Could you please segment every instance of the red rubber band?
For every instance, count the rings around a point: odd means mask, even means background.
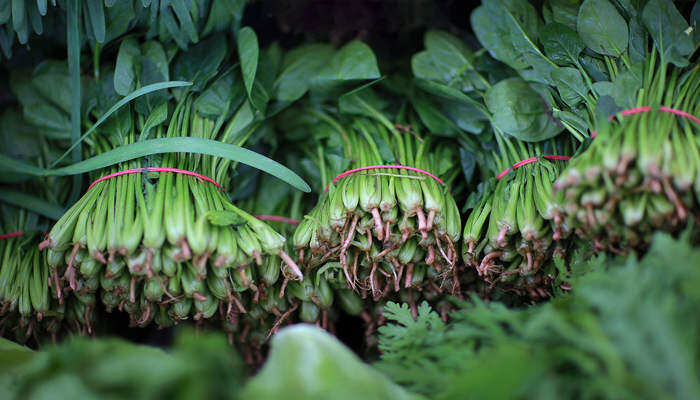
[[[22,236],[24,232],[20,231],[16,231],[18,232],[13,232],[1,235],[0,236],[0,240],[15,237]]]
[[[398,165],[376,165],[370,166],[361,167],[349,170],[342,173],[335,177],[331,182],[334,183],[343,178],[356,172],[373,169],[400,169],[407,170],[420,173],[428,176],[432,178],[438,182],[442,185],[446,184],[441,180],[441,179],[429,172],[418,168],[408,166]],[[324,190],[324,192],[327,192],[328,186]]]
[[[689,119],[694,122],[700,125],[700,118],[697,117],[684,111],[664,106],[660,106],[658,111],[664,112],[685,118]],[[652,106],[643,106],[641,107],[637,107],[621,111],[619,114],[623,116],[630,115],[638,114],[647,112],[652,111]],[[610,116],[609,115],[608,120],[611,121],[615,118],[617,114],[614,114]],[[591,137],[595,138],[597,134],[597,130],[592,132]]]
[[[505,169],[497,175],[497,179],[501,179],[511,171],[516,169],[524,165],[530,164],[538,161],[538,157],[530,157],[532,158],[525,159],[513,164],[513,166]],[[541,157],[543,158],[552,160],[569,161],[571,157],[567,156],[557,155],[545,155]]]
[[[288,218],[280,216],[268,215],[254,215],[254,217],[260,220],[267,221],[283,222],[295,225],[299,225],[301,221],[294,219]]]
[[[98,183],[115,177],[130,174],[140,173],[147,172],[172,172],[180,174],[192,176],[201,179],[210,183],[221,189],[223,191],[225,190],[220,184],[208,177],[194,172],[180,169],[172,168],[157,167],[155,168],[142,168],[132,169],[121,171],[104,176],[96,180],[90,184],[88,190]]]

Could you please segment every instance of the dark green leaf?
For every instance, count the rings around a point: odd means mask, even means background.
[[[559,23],[552,23],[545,26],[540,32],[540,39],[548,57],[559,65],[574,65],[578,64],[578,57],[585,46],[575,31],[567,26]]]
[[[485,100],[489,110],[493,116],[493,122],[495,126],[504,132],[520,140],[531,142],[536,142],[556,136],[562,129],[552,117],[548,99],[543,97],[543,92],[539,92],[521,78],[510,78],[496,84],[486,93]]]
[[[137,80],[136,71],[136,66],[141,54],[138,44],[135,38],[129,37],[122,41],[118,52],[117,57],[114,75],[114,88],[117,93],[124,96],[131,92],[135,89]]]
[[[585,0],[579,10],[577,22],[577,30],[582,40],[586,45],[590,49],[597,53],[617,57],[627,50],[629,36],[627,23],[608,0]]]
[[[72,165],[55,169],[42,168],[20,162],[0,154],[0,171],[40,176],[59,176],[80,174],[102,168],[122,162],[154,154],[173,153],[187,153],[202,154],[224,158],[246,164],[270,174],[302,191],[309,192],[310,188],[298,175],[275,161],[249,150],[230,144],[212,140],[189,137],[174,137],[168,138],[152,139],[122,146]]]
[[[292,50],[285,54],[280,74],[275,82],[274,89],[274,98],[280,101],[289,102],[295,101],[301,97],[308,91],[310,79],[317,74],[319,70],[326,66],[330,59],[333,53],[333,49],[330,45],[324,44],[307,44]]]
[[[242,75],[248,97],[250,97],[254,82],[258,65],[259,49],[257,37],[253,29],[249,27],[245,27],[238,31],[237,41],[239,58],[240,62]]]
[[[560,94],[562,98],[569,106],[573,107],[586,99],[588,89],[578,69],[569,67],[561,67],[551,72],[551,78]]]
[[[687,30],[689,26],[683,17],[676,8],[672,1],[668,0],[650,0],[643,9],[642,18],[644,24],[650,33],[654,41],[655,46],[662,55],[662,60],[673,63],[681,68],[689,64],[686,57],[694,51],[695,47],[693,42],[693,38]]]
[[[204,89],[208,81],[212,79],[216,74],[226,54],[226,40],[224,36],[216,35],[205,40],[191,47],[185,52],[180,54],[175,61],[173,65],[173,79],[178,80],[184,80],[193,82],[192,89],[198,91]]]
[[[98,0],[94,1],[87,1],[87,10],[89,14],[87,17],[89,18],[96,41],[102,44],[105,40],[106,35],[105,18],[105,14],[104,5],[102,0]]]

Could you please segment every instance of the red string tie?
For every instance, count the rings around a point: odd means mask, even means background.
[[[532,157],[527,159],[522,160],[512,165],[512,167],[507,168],[502,171],[497,175],[497,179],[501,179],[511,171],[516,169],[524,165],[530,164],[538,161],[538,157]],[[543,158],[551,160],[569,161],[571,157],[567,156],[557,155],[545,155],[541,157]]]
[[[91,183],[88,189],[90,189],[98,183],[115,177],[124,175],[148,172],[172,172],[180,174],[192,176],[200,179],[210,183],[214,185],[223,191],[225,190],[221,185],[212,179],[204,175],[199,174],[195,172],[180,169],[172,168],[158,167],[153,168],[140,168],[132,169],[121,171],[115,173],[109,174],[98,179]]]
[[[14,237],[18,237],[23,235],[23,232],[21,231],[16,231],[18,232],[13,232],[1,235],[0,236],[0,240]]]
[[[291,224],[296,225],[300,224],[300,221],[295,219],[288,218],[280,216],[270,215],[255,215],[254,217],[260,220],[264,221],[268,221],[283,222]]]
[[[684,111],[664,106],[660,106],[658,111],[664,112],[685,118],[691,120],[700,126],[700,118],[697,117]],[[643,106],[641,107],[637,107],[621,111],[618,113],[622,116],[644,113],[652,111],[652,106]],[[611,121],[615,118],[617,114],[613,114],[608,117],[608,120]],[[597,134],[597,130],[592,132],[591,137],[595,138]]]
[[[360,171],[368,170],[373,169],[400,169],[407,170],[420,173],[428,176],[432,178],[438,182],[442,185],[446,184],[442,180],[433,174],[427,171],[417,168],[408,166],[398,165],[375,165],[369,166],[361,167],[349,170],[342,173],[335,177],[331,182],[334,183],[345,177]],[[324,192],[328,192],[328,185],[324,190]]]

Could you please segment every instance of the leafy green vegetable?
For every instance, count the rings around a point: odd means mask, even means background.
[[[649,253],[639,262],[635,258],[607,260],[601,257],[574,268],[573,293],[555,298],[552,302],[519,310],[510,310],[498,303],[486,303],[474,296],[469,304],[450,315],[450,322],[446,323],[426,305],[419,306],[417,317],[413,317],[409,306],[390,303],[386,307],[386,317],[394,322],[380,328],[381,361],[374,365],[408,389],[435,399],[475,398],[696,398],[700,393],[700,384],[697,374],[700,351],[695,336],[700,323],[698,318],[700,271],[692,260],[700,256],[698,249],[684,241],[674,240],[667,236],[657,235]]]
[[[273,339],[269,359],[259,374],[248,383],[242,395],[242,399],[354,399],[360,397],[375,399],[418,399],[422,397],[410,394],[393,383],[380,373],[365,364],[334,338],[324,331],[309,325],[299,325],[281,330]]]
[[[579,9],[577,24],[577,30],[582,40],[588,48],[600,54],[612,56],[620,56],[626,51],[629,39],[629,33],[627,23],[608,0],[585,0]]]

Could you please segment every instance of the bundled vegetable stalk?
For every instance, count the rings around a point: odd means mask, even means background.
[[[700,6],[676,4],[669,0],[651,0],[647,2],[616,2],[605,0],[588,0],[569,6],[554,2],[544,3],[540,10],[523,0],[511,1],[486,1],[472,13],[471,20],[476,36],[493,57],[506,64],[526,80],[546,85],[556,101],[551,107],[550,115],[558,124],[580,140],[593,138],[589,150],[574,159],[555,186],[566,192],[565,218],[560,219],[565,229],[574,229],[601,250],[622,251],[647,246],[652,228],[676,232],[697,216],[696,174],[698,159],[698,78],[695,54],[700,44],[697,28]],[[690,14],[690,24],[681,12]]]
[[[591,239],[598,250],[621,252],[646,248],[654,231],[679,232],[691,221],[700,222],[700,144],[699,140],[700,120],[695,116],[700,115],[700,74],[696,65],[687,71],[672,67],[668,70],[663,59],[657,59],[657,53],[653,51],[646,68],[644,90],[639,91],[637,103],[640,107],[635,114],[620,114],[617,121],[599,124],[597,134],[590,146],[580,157],[576,158],[555,186],[566,195],[566,213],[568,218],[562,222],[575,226],[578,234]]]
[[[377,121],[363,117],[343,117],[339,121],[314,108],[303,118],[292,114],[296,121],[304,119],[301,130],[311,131],[314,139],[307,154],[320,173],[321,188],[327,188],[312,211],[302,220],[295,233],[293,243],[298,253],[298,261],[306,272],[306,280],[289,284],[286,290],[302,300],[302,306],[311,311],[308,316],[302,311],[302,321],[319,315],[323,321],[334,302],[350,315],[361,315],[368,324],[374,322],[371,311],[379,300],[399,296],[419,298],[421,290],[460,295],[457,246],[461,230],[459,211],[447,187],[460,171],[455,168],[455,153],[451,147],[421,135],[418,125],[401,131],[382,116]],[[293,122],[287,128],[294,132]]]
[[[52,276],[44,255],[40,253],[37,244],[41,239],[41,229],[45,228],[46,223],[36,214],[9,206],[0,205],[2,216],[1,230],[3,237],[0,242],[0,336],[10,336],[22,343],[31,341],[37,345],[49,337],[55,341],[58,336],[67,332],[75,332],[81,334],[93,333],[95,322],[95,295],[86,290],[79,293],[68,302],[60,302],[50,287],[55,285],[57,276]]]
[[[250,312],[248,304],[261,302],[260,286],[269,266],[267,256],[279,256],[287,266],[284,272],[291,279],[300,279],[303,275],[283,249],[285,239],[266,224],[234,206],[216,184],[204,181],[201,175],[192,176],[168,171],[148,174],[149,162],[131,161],[114,168],[112,172],[144,167],[143,174],[127,174],[96,181],[83,197],[54,225],[40,248],[45,249],[52,273],[59,277],[59,283],[54,289],[60,300],[68,293],[95,292],[99,287],[101,301],[108,308],[126,311],[135,325],[143,326],[153,321],[159,326],[168,326],[185,319],[204,320],[219,318],[231,332],[240,329],[239,315]],[[137,141],[136,130],[143,136],[150,134],[156,138],[182,136],[214,139],[226,143],[242,143],[255,126],[236,132],[236,117],[227,122],[227,111],[213,119],[198,113],[196,95],[184,91],[177,103],[167,126],[145,126],[143,117],[132,120],[129,112],[118,114],[119,125],[126,126],[119,135],[97,135],[94,140],[97,151]],[[229,182],[230,160],[178,153],[171,153],[149,160],[158,167],[202,172],[220,182]],[[232,73],[219,78],[211,90],[220,90],[221,81],[232,80]],[[167,102],[154,112],[167,112]],[[146,121],[152,121],[153,114]]]
[[[554,194],[552,188],[568,157],[560,154],[571,154],[571,143],[567,141],[556,143],[552,140],[542,144],[527,144],[498,136],[501,151],[498,164],[502,171],[497,178],[486,181],[467,203],[473,208],[465,223],[462,252],[465,264],[476,269],[479,275],[491,286],[535,299],[548,297],[557,274],[557,261],[561,267],[571,247],[569,238],[570,229],[561,221],[563,212],[563,195]],[[515,168],[511,166],[523,160],[533,161]]]

